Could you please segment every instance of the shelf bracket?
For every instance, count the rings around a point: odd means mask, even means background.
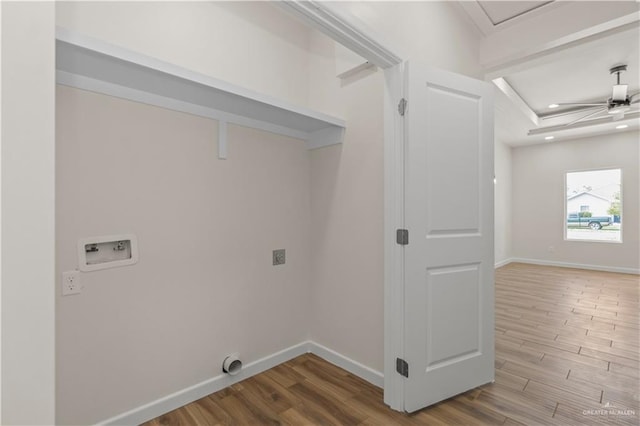
[[[228,148],[227,129],[227,121],[218,121],[218,159],[222,160],[227,159]]]

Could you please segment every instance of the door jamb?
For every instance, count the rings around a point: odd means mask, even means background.
[[[384,120],[384,317],[384,402],[395,410],[404,411],[404,378],[396,372],[396,358],[404,358],[404,248],[395,241],[396,229],[404,229],[404,169],[405,165],[404,118],[398,113],[398,104],[405,94],[404,63],[385,69]]]

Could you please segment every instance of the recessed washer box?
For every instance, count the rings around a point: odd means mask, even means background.
[[[132,265],[138,262],[138,254],[137,239],[135,235],[131,234],[83,238],[78,240],[78,246],[79,268],[82,272],[87,272],[110,268]]]

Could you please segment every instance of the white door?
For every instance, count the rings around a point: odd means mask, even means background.
[[[411,412],[494,380],[494,319],[493,178],[493,118],[492,87],[487,83],[459,75],[410,63],[406,68],[405,159],[405,224],[409,236],[405,251],[404,316],[404,359],[408,366],[408,376],[404,382],[404,410]]]

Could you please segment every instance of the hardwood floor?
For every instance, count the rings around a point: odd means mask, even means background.
[[[148,422],[146,426],[175,425],[472,425],[479,424],[502,425],[638,425],[640,412],[639,333],[639,277],[631,275],[519,264],[511,264],[496,270],[496,381],[410,415],[392,411],[382,403],[382,390],[311,354],[305,355]]]

